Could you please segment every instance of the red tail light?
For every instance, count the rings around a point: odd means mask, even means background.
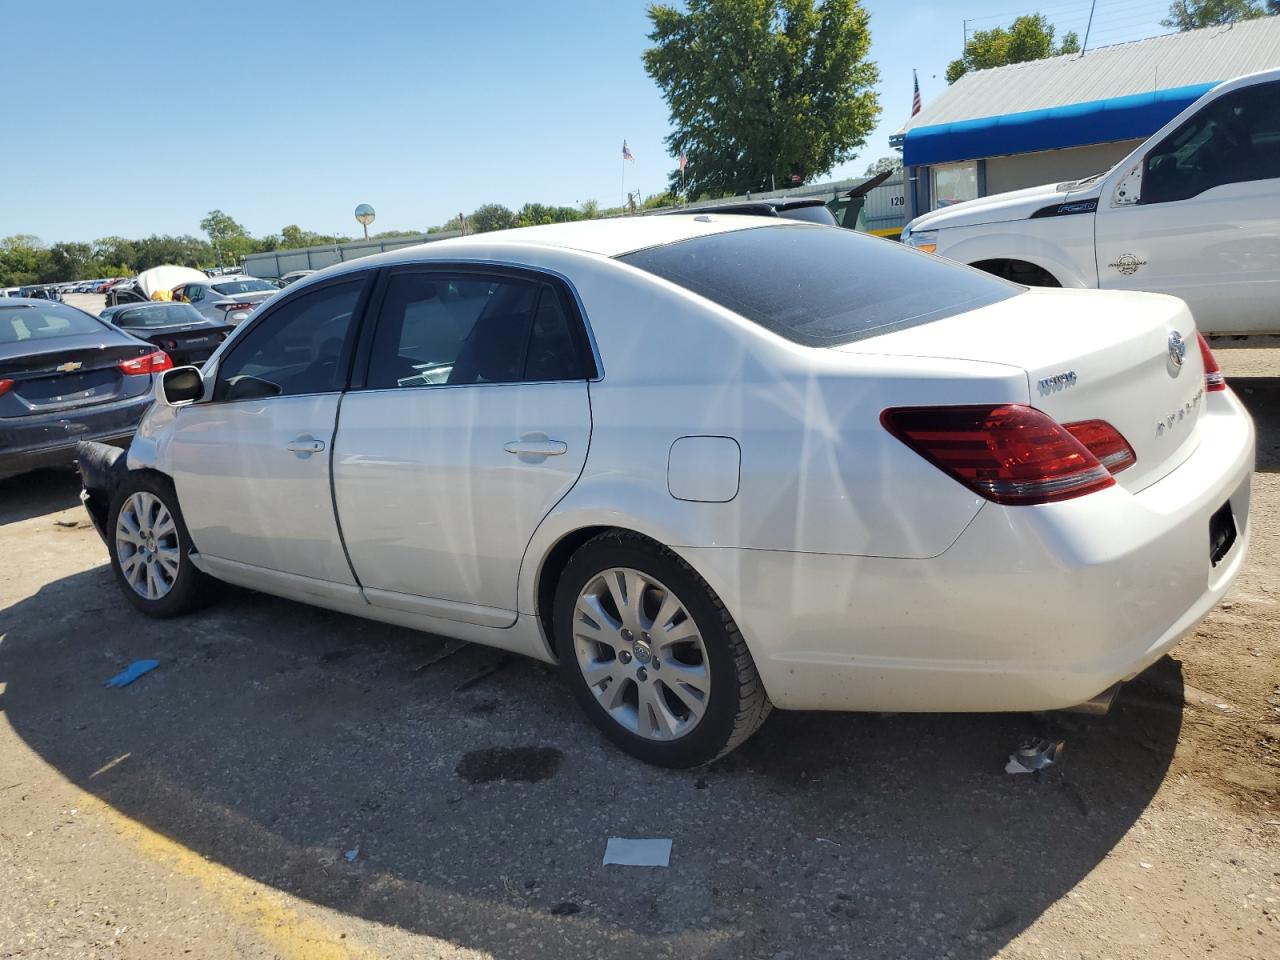
[[[237,311],[250,310],[256,305],[252,303],[220,303],[215,305],[228,313]]]
[[[0,396],[3,396],[12,386],[14,382],[12,379],[0,379]]]
[[[1205,374],[1205,392],[1217,392],[1226,390],[1226,381],[1205,337],[1197,331],[1197,337],[1202,357]]]
[[[134,359],[121,361],[118,365],[120,370],[127,375],[142,375],[162,372],[172,368],[173,364],[168,354],[160,350]]]
[[[1084,445],[1113,476],[1136,463],[1136,455],[1126,440],[1111,424],[1101,420],[1089,420],[1065,425],[1065,429]]]
[[[1065,428],[1039,410],[1020,404],[900,408],[885,409],[880,418],[886,429],[929,462],[986,499],[1009,505],[1041,504],[1074,498],[1112,486],[1116,481],[1093,453]]]

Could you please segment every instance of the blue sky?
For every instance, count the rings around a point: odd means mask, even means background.
[[[210,208],[223,208],[257,235],[294,223],[316,231],[359,232],[351,210],[366,201],[379,212],[373,229],[422,229],[486,202],[616,205],[623,195],[621,143],[625,136],[637,159],[626,165],[626,188],[658,192],[673,164],[662,141],[669,128],[666,107],[639,60],[648,42],[647,0],[473,0],[463,3],[428,0],[269,0],[229,6],[221,16],[206,3],[63,0],[57,3],[7,3],[4,17],[5,47],[7,149],[0,164],[0,235],[32,232],[48,242],[163,233],[198,233],[198,222]],[[918,68],[925,103],[943,89],[946,63],[959,55],[965,30],[1001,25],[1021,13],[1041,11],[1063,30],[1084,31],[1090,0],[1051,0],[1037,7],[1024,0],[863,0],[872,15],[872,59],[880,64],[882,117],[858,158],[833,172],[855,176],[889,150],[887,139],[910,112],[912,67]],[[1169,0],[1098,0],[1091,47],[1160,33]]]

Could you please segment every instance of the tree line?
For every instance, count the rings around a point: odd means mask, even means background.
[[[89,242],[61,242],[46,244],[32,234],[15,234],[0,239],[0,287],[18,286],[133,275],[157,265],[171,264],[202,268],[237,264],[248,254],[353,242],[350,236],[313,232],[292,223],[275,233],[254,237],[242,224],[221,210],[212,210],[199,224],[205,236],[156,234],[136,240],[112,235]],[[444,223],[421,230],[393,230],[372,234],[372,240],[445,232],[473,233],[623,214],[623,207],[601,208],[594,200],[575,207],[528,202],[516,211],[497,203],[486,203],[469,214],[459,214]],[[670,204],[674,199],[665,192],[646,199],[636,207],[645,209]]]

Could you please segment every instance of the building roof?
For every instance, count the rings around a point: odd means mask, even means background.
[[[1216,84],[1249,73],[1280,67],[1280,15],[1218,27],[1210,27],[1045,59],[966,73],[907,124],[903,156],[907,166],[1146,137]]]

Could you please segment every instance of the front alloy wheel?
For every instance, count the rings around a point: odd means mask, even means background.
[[[120,569],[125,581],[139,596],[152,601],[159,600],[169,594],[178,578],[181,562],[181,554],[176,524],[170,511],[160,499],[150,492],[140,491],[129,495],[118,513],[115,534],[115,546]]]

